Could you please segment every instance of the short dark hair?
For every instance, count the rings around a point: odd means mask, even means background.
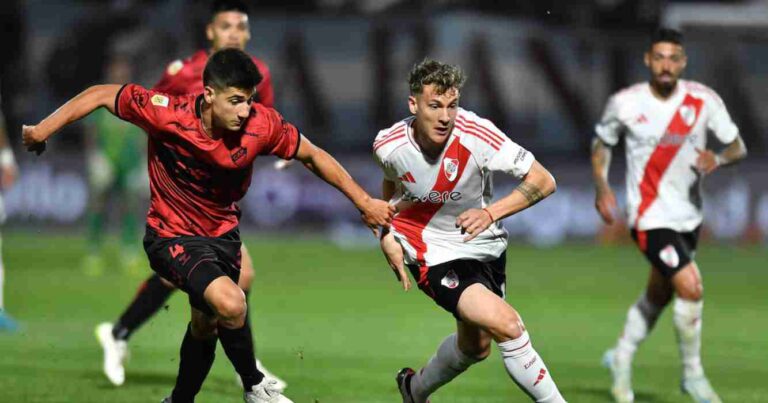
[[[432,59],[427,58],[414,66],[409,75],[409,86],[411,95],[421,94],[425,85],[429,85],[433,84],[436,86],[437,94],[442,94],[451,88],[461,89],[464,83],[466,78],[464,73],[458,66],[446,64]]]
[[[651,36],[650,47],[652,47],[657,43],[663,42],[672,43],[678,45],[683,46],[683,34],[679,31],[674,29],[666,28],[658,28]]]
[[[234,0],[215,0],[212,5],[211,10],[211,21],[215,18],[218,13],[225,12],[233,11],[242,13],[248,15],[249,13],[249,9],[246,3],[242,1]]]
[[[225,89],[230,87],[234,87],[240,89],[251,90],[257,86],[262,80],[262,76],[251,57],[241,50],[232,48],[228,48],[215,52],[208,60],[203,75],[203,80],[204,86],[210,86],[219,89]]]

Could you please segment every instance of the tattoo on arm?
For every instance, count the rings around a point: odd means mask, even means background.
[[[524,196],[529,203],[529,207],[537,203],[545,197],[541,191],[537,186],[527,182],[522,182],[516,189]]]

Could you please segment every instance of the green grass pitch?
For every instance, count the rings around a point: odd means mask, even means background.
[[[320,240],[298,240],[260,238],[247,240],[256,265],[256,287],[250,298],[258,354],[267,367],[290,382],[286,395],[298,403],[399,402],[393,377],[402,366],[420,367],[454,326],[453,319],[417,290],[404,294],[377,250],[344,251]],[[125,386],[113,388],[100,372],[101,352],[92,332],[96,323],[116,318],[144,277],[114,269],[99,277],[85,277],[78,266],[86,244],[80,237],[5,233],[4,244],[6,267],[6,307],[23,325],[21,332],[0,334],[0,402],[158,402],[172,389],[177,367],[179,346],[189,316],[185,295],[176,292],[168,306],[133,336]],[[599,365],[602,352],[616,341],[627,308],[641,292],[647,273],[645,261],[631,246],[611,247],[572,245],[542,250],[514,244],[508,252],[508,301],[521,312],[539,353],[546,361],[565,397],[571,402],[609,402],[607,372]],[[711,380],[726,402],[768,402],[768,292],[768,253],[764,247],[737,248],[704,244],[697,256],[706,286],[703,363]],[[679,392],[679,361],[670,315],[667,311],[636,357],[634,384],[638,402],[688,402],[688,398]],[[432,400],[437,403],[529,401],[506,375],[496,349],[490,357],[438,392]],[[220,346],[216,361],[199,397],[198,402],[242,402],[233,371]]]

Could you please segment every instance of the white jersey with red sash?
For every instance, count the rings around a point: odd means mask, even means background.
[[[664,101],[653,96],[649,83],[639,83],[617,93],[611,97],[601,120],[596,127],[596,133],[602,141],[609,145],[616,145],[621,135],[625,133],[627,165],[626,180],[628,224],[639,231],[661,228],[666,228],[681,232],[690,232],[702,223],[701,198],[701,175],[694,169],[699,150],[706,149],[707,133],[711,132],[724,144],[732,143],[738,137],[738,129],[733,122],[722,100],[713,90],[697,82],[680,80],[673,95]]]
[[[396,183],[397,191],[392,201],[398,205],[399,209],[392,226],[392,232],[404,248],[406,263],[431,266],[457,259],[475,259],[481,261],[490,261],[496,259],[506,250],[508,233],[496,222],[470,242],[463,242],[464,236],[455,225],[457,216],[470,208],[484,208],[490,204],[493,196],[492,172],[499,171],[521,178],[526,175],[534,160],[532,154],[512,141],[489,121],[459,107],[454,128],[441,155],[436,160],[431,160],[423,154],[415,141],[412,126],[414,118],[405,119],[386,129],[379,132],[373,146],[375,158],[382,169],[386,179]]]

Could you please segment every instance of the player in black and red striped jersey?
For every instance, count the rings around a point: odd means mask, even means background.
[[[28,149],[40,152],[47,139],[63,127],[85,116],[99,107],[105,107],[116,116],[142,127],[149,135],[149,172],[151,187],[151,201],[144,244],[153,270],[188,294],[191,307],[191,320],[181,346],[179,370],[173,393],[166,401],[177,403],[194,401],[213,362],[217,338],[221,341],[225,352],[243,381],[246,402],[289,402],[256,367],[250,330],[244,323],[247,306],[244,294],[237,284],[240,268],[238,220],[240,212],[237,204],[250,186],[253,160],[259,155],[274,155],[286,159],[297,159],[315,174],[344,193],[361,212],[363,220],[371,227],[389,226],[395,209],[384,201],[371,198],[329,154],[316,147],[275,111],[251,100],[261,76],[250,57],[238,49],[225,49],[211,56],[204,72],[205,93],[196,95],[172,96],[145,89],[135,84],[94,86],[75,97],[35,126],[23,126],[23,143]]]
[[[210,43],[210,49],[201,49],[185,60],[175,60],[168,65],[162,77],[152,89],[170,95],[198,94],[203,93],[204,89],[202,74],[210,54],[221,49],[232,48],[244,50],[250,38],[248,7],[240,1],[227,0],[214,2],[211,12],[211,19],[206,28],[206,36]],[[175,289],[172,283],[163,280],[158,274],[154,273],[142,283],[130,303],[115,321],[99,323],[95,330],[96,336],[103,350],[103,372],[112,384],[119,386],[125,382],[124,361],[128,354],[128,341],[135,331],[162,308]],[[257,85],[254,100],[268,107],[273,107],[274,97],[270,71],[265,62],[251,55],[253,61],[262,77],[261,82]],[[242,264],[239,284],[248,298],[253,279],[253,262],[244,243],[241,248]],[[269,372],[258,359],[256,366],[269,377],[275,379],[282,390],[286,387],[286,382]],[[250,326],[250,315],[247,315],[246,325]]]

